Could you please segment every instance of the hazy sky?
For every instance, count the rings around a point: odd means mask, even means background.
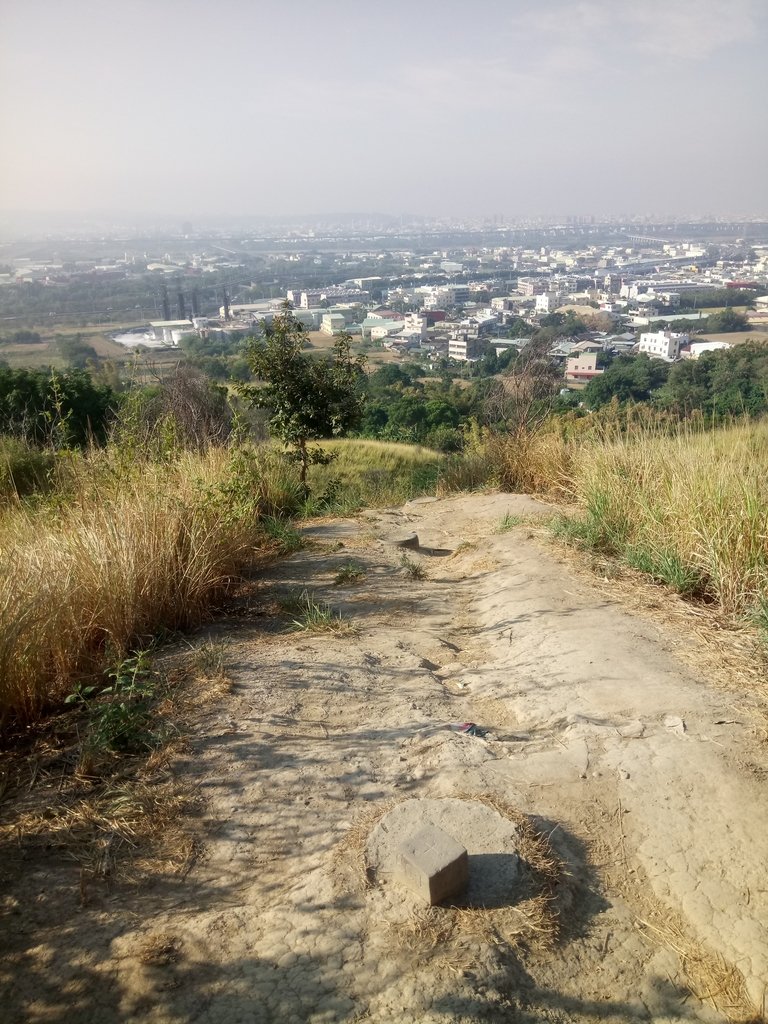
[[[189,0],[0,0],[0,210],[123,211],[129,214],[167,214],[194,221],[196,216],[379,211],[436,215],[664,213],[768,214],[768,2],[762,0]]]

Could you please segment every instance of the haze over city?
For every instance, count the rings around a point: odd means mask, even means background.
[[[331,3],[225,0],[218,3],[137,0],[129,5],[109,0],[30,1],[6,6],[0,16],[0,131],[7,147],[0,171],[0,221],[13,224],[75,223],[83,217],[207,219],[280,215],[378,212],[393,215],[522,218],[534,216],[640,214],[692,216],[761,216],[768,210],[765,181],[768,140],[763,119],[768,8],[758,0],[588,0],[569,2],[424,0],[375,6],[338,0]]]

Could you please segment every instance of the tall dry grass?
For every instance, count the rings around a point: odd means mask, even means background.
[[[167,461],[135,463],[128,469],[108,452],[73,458],[59,466],[57,499],[6,505],[0,516],[0,721],[33,719],[45,706],[63,698],[82,676],[100,670],[131,648],[148,641],[162,631],[185,628],[202,619],[211,603],[219,598],[263,540],[259,517],[298,503],[300,491],[278,458],[255,458],[244,467],[238,464],[239,456],[221,447],[201,454],[182,453]]]
[[[521,432],[513,438],[505,435],[489,434],[485,440],[484,451],[485,457],[495,468],[495,477],[501,489],[513,492],[567,496],[571,489],[571,467],[576,445],[554,430],[540,430],[532,432]]]
[[[562,460],[565,494],[581,507],[581,516],[575,521],[575,533],[593,546],[610,550],[684,593],[706,597],[731,614],[765,606],[768,593],[768,423],[743,423],[720,429],[682,423],[676,431],[659,431],[649,426],[612,437],[595,437],[560,443],[568,449]]]
[[[309,480],[315,499],[326,497],[323,508],[311,505],[308,511],[342,513],[361,508],[400,504],[416,496],[436,489],[439,477],[447,463],[446,456],[432,449],[406,444],[362,439],[324,440],[320,446],[335,457],[328,465],[311,466]]]
[[[306,503],[295,463],[273,445],[212,447],[202,453],[181,451],[170,443],[143,457],[134,446],[117,445],[87,453],[45,453],[45,491],[23,501],[14,485],[0,495],[0,722],[31,720],[69,694],[81,679],[98,672],[163,632],[186,628],[201,620],[260,548],[273,545],[276,522],[294,516],[401,502],[434,486],[443,456],[426,448],[364,441],[344,441],[325,445],[339,457],[327,466],[312,467],[313,500]],[[14,451],[15,465],[30,462],[32,455]]]

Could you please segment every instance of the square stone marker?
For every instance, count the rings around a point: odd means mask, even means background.
[[[420,896],[430,905],[435,905],[450,897],[458,895],[465,890],[468,883],[468,851],[452,837],[436,826],[427,825],[399,845],[397,852],[397,858],[394,879]]]

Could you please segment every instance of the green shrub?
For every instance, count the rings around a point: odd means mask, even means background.
[[[627,545],[622,556],[628,565],[647,574],[655,580],[665,584],[685,597],[705,597],[707,592],[707,581],[700,571],[689,565],[685,564],[676,552],[663,549],[659,550],[643,545]]]
[[[21,439],[6,436],[0,438],[0,499],[23,497],[48,490],[52,487],[56,455],[52,450],[39,448]]]

